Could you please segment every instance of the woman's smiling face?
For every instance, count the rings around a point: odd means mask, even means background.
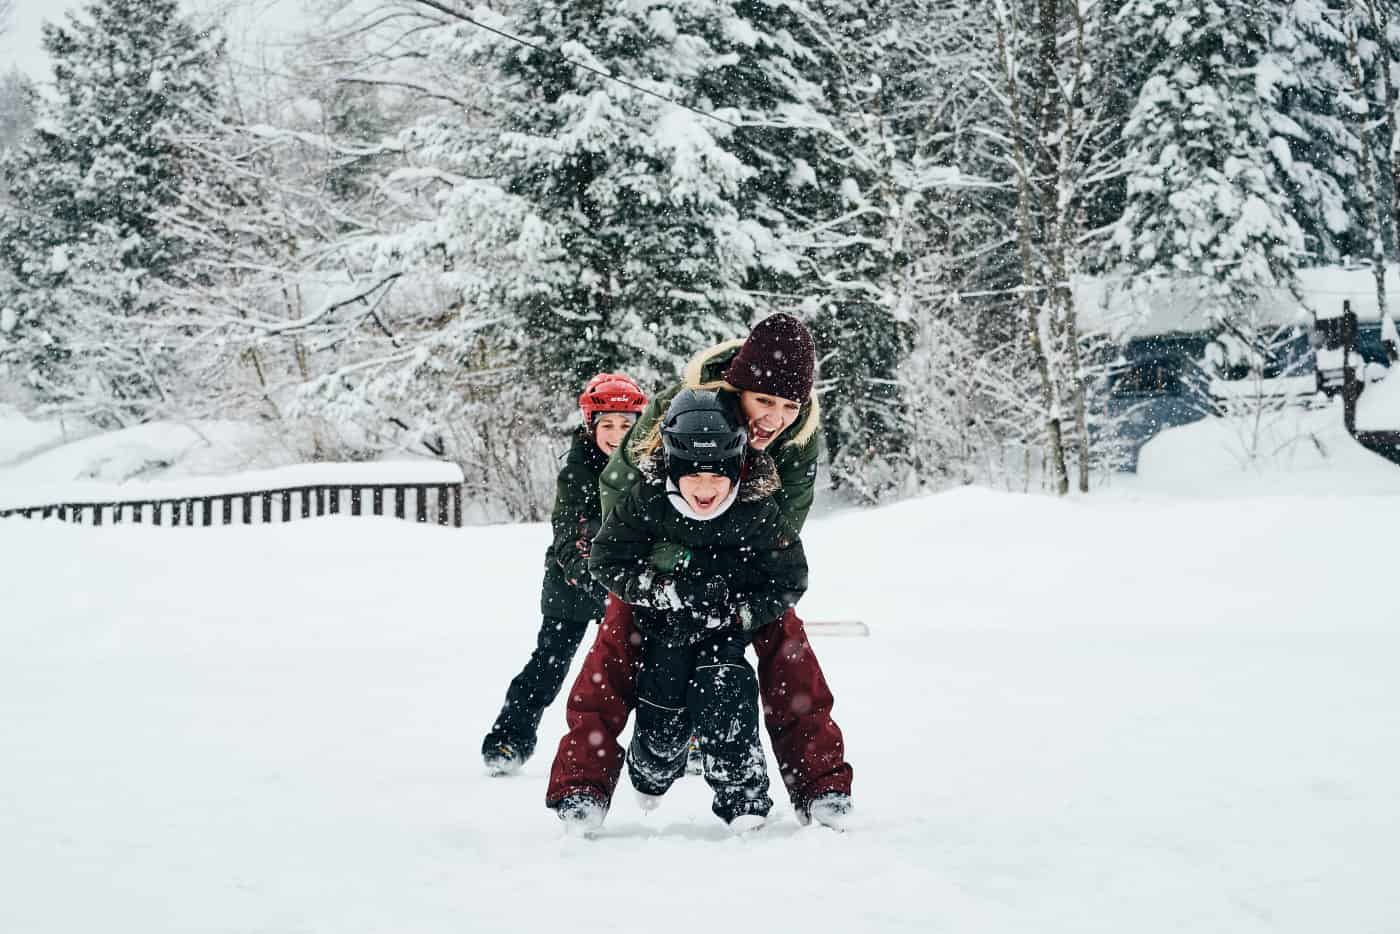
[[[740,406],[747,424],[749,446],[755,450],[764,450],[772,441],[795,421],[800,411],[800,403],[772,395],[743,389],[740,394]]]

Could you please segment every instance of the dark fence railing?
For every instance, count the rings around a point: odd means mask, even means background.
[[[1329,377],[1342,396],[1344,427],[1358,443],[1387,460],[1400,466],[1400,425],[1393,430],[1357,430],[1357,404],[1365,388],[1364,363],[1357,349],[1359,329],[1358,319],[1348,300],[1343,302],[1343,316],[1318,325],[1325,348],[1343,351],[1343,363],[1340,374]],[[1388,379],[1400,378],[1392,349],[1392,371]],[[1318,384],[1320,389],[1324,389],[1325,376],[1319,371]]]
[[[385,516],[455,527],[462,526],[462,487],[461,483],[325,483],[260,490],[162,498],[116,498],[100,501],[72,501],[0,508],[0,517],[51,518],[95,526],[126,523],[162,526],[194,526],[270,524],[330,515]]]

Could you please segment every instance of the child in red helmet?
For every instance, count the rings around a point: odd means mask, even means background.
[[[491,775],[509,775],[519,770],[534,750],[539,722],[545,709],[554,701],[589,622],[602,619],[606,590],[589,576],[587,565],[591,542],[601,523],[598,475],[645,406],[647,398],[635,381],[623,374],[603,373],[591,378],[578,400],[584,424],[576,431],[557,482],[555,503],[552,514],[553,539],[546,552],[541,601],[543,620],[535,648],[523,670],[511,681],[504,704],[482,744],[483,762]]]

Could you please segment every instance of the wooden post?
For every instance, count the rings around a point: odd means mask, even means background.
[[[303,520],[309,518],[311,514],[311,498],[309,489],[303,487],[300,491],[301,505],[300,516]]]
[[[202,505],[202,520],[203,526],[208,527],[212,525],[212,511],[213,503],[212,498],[207,497],[201,499]]]
[[[351,497],[350,508],[352,516],[360,516],[362,512],[362,491],[360,487],[351,488]]]
[[[462,486],[459,484],[453,484],[451,490],[453,502],[453,526],[459,528],[462,526]]]
[[[246,494],[241,497],[242,505],[242,524],[247,525],[252,525],[252,494]]]
[[[418,486],[416,489],[416,513],[415,518],[418,523],[427,523],[427,486]]]
[[[315,505],[315,512],[317,516],[324,516],[326,513],[326,488],[319,486],[314,489]]]
[[[1357,368],[1353,365],[1352,358],[1356,351],[1358,332],[1358,321],[1349,300],[1345,300],[1343,304],[1342,331],[1344,357],[1343,362],[1343,385],[1344,425],[1349,434],[1355,435],[1356,404],[1364,387],[1363,382],[1357,378]]]
[[[406,496],[406,489],[403,485],[394,487],[395,499],[395,518],[404,519],[406,515],[406,508],[405,504]]]
[[[372,511],[374,516],[382,516],[384,504],[383,499],[384,488],[377,486],[373,488]]]
[[[222,505],[222,525],[231,525],[233,520],[233,497],[227,494],[220,497]]]
[[[272,504],[273,494],[270,490],[262,494],[262,498],[261,521],[265,524],[270,524],[272,521]]]
[[[442,526],[448,525],[449,521],[449,490],[447,485],[439,485],[434,488],[436,493],[437,505],[437,523]]]
[[[285,523],[291,521],[292,516],[291,507],[292,492],[290,489],[282,491],[281,502],[281,521]]]
[[[340,515],[341,487],[338,486],[328,487],[327,492],[329,499],[329,508],[328,510],[330,515]]]

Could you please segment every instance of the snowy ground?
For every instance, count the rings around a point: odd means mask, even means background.
[[[476,746],[533,637],[544,525],[447,530],[365,518],[228,529],[89,528],[0,519],[0,809],[0,931],[28,934],[246,932],[676,931],[1273,932],[1376,934],[1400,930],[1400,899],[1391,887],[1400,857],[1400,637],[1394,592],[1399,496],[1203,500],[1107,495],[1072,503],[971,490],[810,523],[814,589],[802,609],[809,618],[866,618],[874,636],[818,642],[855,767],[860,824],[847,835],[797,826],[786,805],[759,835],[736,840],[709,815],[704,784],[689,778],[648,818],[622,790],[599,840],[567,840],[542,802],[551,738],[520,777],[490,781],[479,770]],[[559,735],[562,709],[547,712],[545,737]]]

